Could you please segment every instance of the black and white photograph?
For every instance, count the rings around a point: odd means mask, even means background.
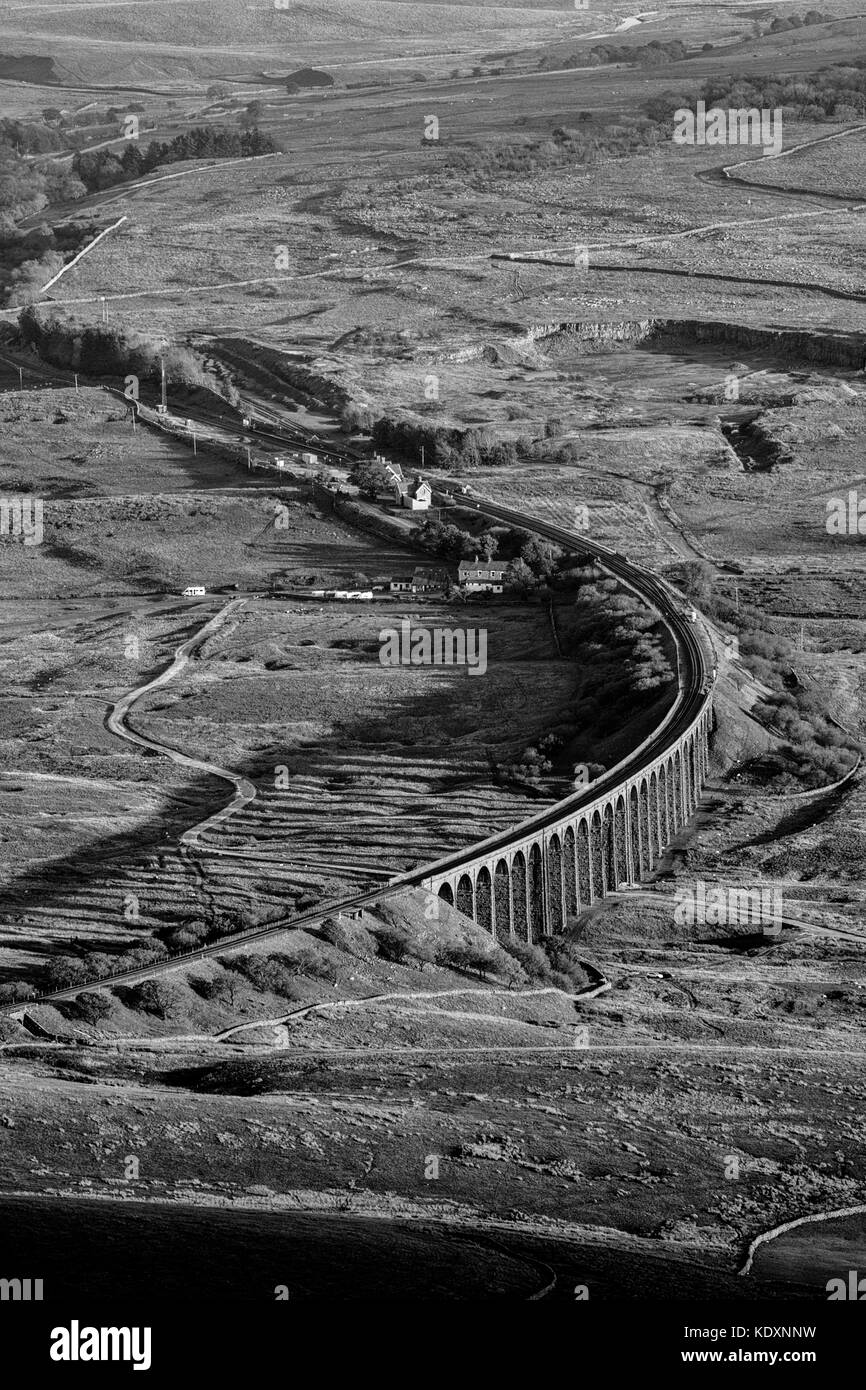
[[[309,1316],[366,1304],[508,1310],[514,1336],[546,1312],[574,1349],[598,1338],[632,1371],[729,1362],[830,1369],[832,1339],[857,1334],[857,1314],[830,1305],[866,1301],[866,583],[866,10],[851,0],[660,0],[651,12],[611,0],[11,0],[0,9],[0,1319],[30,1369],[61,1380],[102,1361],[162,1379],[192,1363],[168,1325],[219,1311],[281,1347]]]

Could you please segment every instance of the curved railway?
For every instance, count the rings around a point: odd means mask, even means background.
[[[592,554],[624,584],[656,608],[671,632],[677,648],[678,684],[676,699],[660,725],[643,744],[592,784],[513,828],[421,868],[392,878],[389,884],[345,898],[325,902],[310,911],[290,915],[256,929],[220,938],[216,942],[131,970],[123,970],[21,1003],[5,1006],[2,1012],[22,1014],[29,1003],[74,997],[84,988],[135,982],[285,931],[287,927],[315,924],[335,912],[357,910],[414,887],[434,888],[436,883],[463,873],[476,862],[508,851],[533,837],[546,835],[599,803],[600,798],[614,797],[682,745],[700,727],[707,731],[715,672],[709,643],[704,643],[684,607],[684,600],[665,581],[606,546],[556,525],[483,499],[473,499],[468,505],[488,517],[530,530],[572,551]],[[691,807],[682,789],[682,813],[668,818],[666,803],[664,818],[669,831],[689,817],[699,791],[700,773],[696,760]],[[640,877],[639,853],[629,858],[631,875]],[[590,901],[606,892],[607,877],[590,892]],[[526,935],[532,937],[531,910],[527,903]],[[545,916],[543,930],[550,930],[550,919]],[[624,881],[614,873],[614,888]]]
[[[556,827],[565,819],[595,804],[602,794],[607,795],[645,771],[694,729],[711,702],[716,670],[711,653],[698,636],[695,625],[685,616],[684,601],[666,582],[607,547],[554,524],[481,499],[469,506],[494,520],[499,520],[537,533],[568,550],[591,554],[633,591],[657,609],[673,634],[678,653],[678,694],[673,706],[655,732],[636,750],[586,788],[548,808],[544,812],[511,829],[431,864],[424,872],[425,880],[456,871],[475,861],[481,854],[490,855],[535,832]]]

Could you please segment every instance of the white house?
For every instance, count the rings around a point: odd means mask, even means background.
[[[418,474],[413,482],[407,486],[398,484],[396,491],[400,505],[411,510],[425,510],[429,508],[432,500],[432,487]]]
[[[477,557],[471,561],[461,560],[458,567],[458,580],[461,590],[467,593],[476,592],[485,592],[502,593],[509,564],[504,561],[479,561]]]

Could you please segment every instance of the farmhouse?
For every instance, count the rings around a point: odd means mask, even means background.
[[[416,594],[442,591],[449,585],[449,577],[446,570],[437,568],[416,568],[412,575],[405,574],[393,577],[388,586],[391,593],[409,592]]]
[[[485,592],[502,593],[508,568],[507,562],[501,561],[479,561],[477,557],[472,561],[462,560],[458,568],[458,577],[460,588],[465,592]]]
[[[448,585],[450,581],[446,570],[438,568],[430,569],[416,568],[412,577],[412,593],[438,592],[443,591]]]

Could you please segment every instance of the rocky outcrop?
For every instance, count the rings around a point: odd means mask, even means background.
[[[561,337],[587,344],[589,349],[617,343],[641,343],[647,346],[689,345],[696,343],[726,344],[743,349],[769,351],[781,358],[821,363],[849,370],[862,371],[866,365],[866,334],[853,332],[801,329],[764,328],[723,321],[664,319],[567,322],[532,326],[526,333],[526,343],[543,343],[549,348],[554,340]]]

